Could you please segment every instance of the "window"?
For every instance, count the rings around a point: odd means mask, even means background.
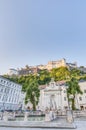
[[[3,88],[2,87],[0,91],[3,92]]]
[[[84,93],[86,93],[86,90],[84,90]]]
[[[11,95],[13,90],[11,89],[10,89],[10,90]]]
[[[0,81],[3,82],[3,80]]]
[[[14,103],[16,103],[16,97],[14,100]]]
[[[14,98],[13,99],[12,97],[11,102],[13,102]]]
[[[11,100],[11,96],[9,99],[9,103]]]
[[[64,101],[66,101],[66,97],[64,97]]]
[[[15,91],[14,89],[14,93],[15,95]]]
[[[6,82],[5,80],[4,83]]]
[[[2,96],[0,93],[0,100]]]
[[[6,87],[4,90],[4,93],[6,93]]]
[[[82,97],[79,97],[79,100],[82,101]]]
[[[6,102],[8,98],[5,94],[2,99],[2,101]]]
[[[66,90],[64,90],[64,93],[66,93]]]
[[[2,101],[4,101],[4,97],[3,96]]]

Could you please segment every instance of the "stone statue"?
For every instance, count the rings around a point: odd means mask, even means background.
[[[8,112],[5,111],[3,114],[3,119],[4,121],[8,121]]]
[[[45,113],[45,121],[50,121],[50,114],[49,116],[50,113],[49,108],[46,108]]]
[[[24,121],[28,121],[28,112],[25,112],[24,119]]]

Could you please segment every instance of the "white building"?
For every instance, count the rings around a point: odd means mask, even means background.
[[[47,108],[57,109],[60,110],[58,109],[65,110],[67,107],[68,109],[68,102],[66,90],[67,87],[64,81],[56,82],[55,83],[53,79],[49,84],[50,85],[41,85],[40,88],[40,95],[38,107],[40,110],[45,110]],[[86,81],[82,81],[84,82],[79,82],[80,87],[83,93],[83,95],[78,94],[77,96],[76,94],[76,108],[79,109],[84,109],[85,111],[86,107]]]
[[[54,61],[50,61],[45,65],[38,65],[37,67],[42,70],[45,69],[49,70],[49,71],[53,69],[53,68],[66,67],[70,69],[77,68],[77,62],[72,63],[68,63],[67,64],[66,59],[62,58],[64,59]]]
[[[48,84],[50,85],[41,85],[40,88],[40,95],[39,102],[38,106],[39,106],[41,110],[45,110],[48,106],[48,108],[59,109],[65,109],[63,108],[68,106],[66,91],[66,85],[65,87],[64,82],[61,82],[57,83],[53,81],[55,80],[50,80],[52,81]]]
[[[13,68],[9,69],[8,75],[12,76],[13,75],[18,75],[19,74],[18,70],[17,70]]]
[[[47,65],[46,64],[46,69],[50,70],[54,68],[58,68],[64,66],[62,67],[66,67],[66,60],[64,59],[60,60],[54,61],[49,61]]]
[[[86,110],[86,81],[83,81],[79,82],[80,87],[83,93],[81,96],[80,94],[76,96],[76,107],[80,109]]]
[[[7,79],[1,76],[0,77],[0,110],[17,110],[21,107],[19,106],[23,106],[24,94],[22,92],[22,86]]]

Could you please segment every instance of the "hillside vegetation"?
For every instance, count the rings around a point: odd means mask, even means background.
[[[51,78],[54,78],[55,81],[67,80],[66,81],[70,80],[71,77],[73,77],[77,79],[78,80],[82,80],[80,79],[86,80],[86,74],[84,74],[79,70],[75,68],[71,70],[70,70],[66,67],[58,67],[60,68],[55,68],[50,71],[50,72],[47,70],[42,70],[37,74],[33,75],[31,74],[24,76],[11,76],[11,77],[8,75],[4,75],[4,77],[10,79],[10,80],[20,84],[23,86],[22,89],[24,91],[26,91],[28,85],[35,80],[39,85],[49,84],[48,83],[50,82]]]

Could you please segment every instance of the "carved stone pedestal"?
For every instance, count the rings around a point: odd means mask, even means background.
[[[74,121],[73,117],[73,113],[72,110],[67,110],[67,114],[66,112],[67,116],[67,118],[66,118],[68,123],[73,123]]]
[[[8,121],[8,112],[4,112],[3,115],[3,119],[4,121]]]
[[[28,112],[25,112],[24,119],[24,121],[28,121]]]

